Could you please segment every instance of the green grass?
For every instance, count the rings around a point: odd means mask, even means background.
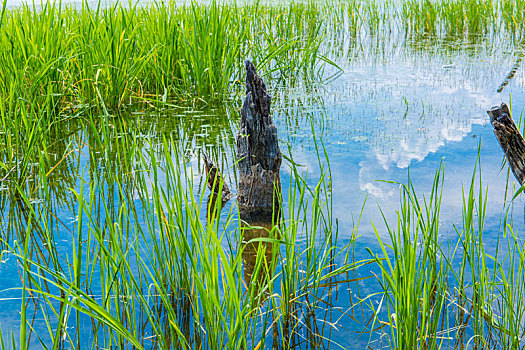
[[[4,9],[1,15],[0,46],[0,95],[5,103],[10,95],[23,99],[44,109],[59,113],[66,107],[85,108],[98,100],[98,93],[109,107],[120,110],[133,101],[143,99],[164,100],[174,98],[199,101],[221,101],[231,93],[242,89],[240,83],[244,59],[251,58],[260,64],[259,68],[269,74],[285,77],[295,77],[297,71],[313,77],[324,62],[318,52],[322,37],[321,29],[323,17],[316,5],[295,4],[270,6],[224,4],[214,1],[207,5],[194,3],[187,5],[159,2],[144,7],[115,5],[105,8],[98,6],[92,9],[85,3],[79,8],[57,2],[45,2],[42,7],[26,5],[16,9]]]
[[[326,341],[324,318],[330,311],[326,303],[337,284],[349,283],[346,273],[365,263],[349,261],[339,267],[335,263],[339,256],[352,255],[353,240],[343,246],[337,246],[337,232],[332,221],[328,164],[322,166],[322,174],[317,186],[310,186],[291,160],[290,165],[294,176],[290,184],[287,213],[279,226],[255,229],[239,225],[231,208],[219,221],[218,215],[201,216],[208,206],[206,193],[194,193],[193,175],[189,173],[180,148],[185,142],[164,136],[160,145],[142,141],[131,125],[112,128],[98,127],[95,118],[90,121],[90,156],[93,163],[99,145],[109,152],[119,154],[114,167],[110,162],[103,171],[96,166],[90,169],[90,183],[83,182],[73,192],[73,205],[77,218],[74,228],[53,229],[62,224],[48,209],[55,200],[49,183],[44,179],[38,193],[45,201],[35,204],[23,187],[17,187],[24,216],[16,215],[20,232],[3,244],[19,260],[24,280],[21,329],[17,347],[25,348],[38,341],[45,345],[81,347],[87,336],[79,330],[87,326],[91,330],[88,339],[100,347],[137,348],[201,347],[210,348],[264,348],[266,341],[287,349],[304,342],[303,335],[313,344]],[[31,322],[36,300],[38,305],[37,318],[45,322],[37,324]],[[57,244],[59,237],[67,241],[67,245]],[[124,136],[116,139],[115,132]]]
[[[4,247],[18,259],[23,281],[20,332],[14,341],[3,333],[4,346],[14,348],[27,348],[39,343],[80,348],[87,338],[99,346],[120,348],[181,347],[231,348],[298,347],[329,342],[329,316],[337,302],[333,289],[349,283],[363,283],[357,277],[366,261],[353,262],[355,244],[359,242],[357,224],[349,242],[338,247],[337,225],[333,222],[329,159],[321,144],[317,145],[321,174],[314,187],[289,159],[292,174],[285,215],[279,227],[253,228],[239,226],[232,208],[221,210],[207,205],[208,193],[198,192],[181,150],[188,142],[169,135],[159,138],[143,139],[134,124],[124,119],[108,120],[109,128],[99,124],[99,117],[83,121],[89,126],[89,158],[96,165],[99,150],[107,150],[106,168],[90,167],[90,183],[83,182],[73,193],[72,207],[78,218],[70,232],[52,213],[57,209],[53,186],[46,176],[49,168],[45,155],[40,158],[39,189],[30,193],[30,182],[12,183],[18,199],[11,202],[12,236],[3,238]],[[374,339],[381,335],[389,348],[460,348],[472,345],[479,348],[522,348],[524,331],[522,306],[525,293],[523,278],[525,258],[523,242],[514,230],[510,208],[503,218],[497,246],[486,248],[483,238],[487,193],[477,166],[463,200],[463,222],[456,226],[457,236],[441,241],[440,212],[445,168],[439,168],[427,198],[419,196],[411,182],[400,184],[400,208],[395,222],[385,221],[386,231],[376,225],[378,250],[371,251],[376,270],[381,292],[363,296],[353,307],[368,305],[374,316],[368,326],[369,338]],[[202,215],[208,210],[219,210],[213,215]],[[37,117],[31,126],[42,122]]]
[[[258,63],[258,68],[267,80],[291,84],[324,78],[326,66],[331,73],[341,59],[346,60],[361,54],[376,56],[400,45],[416,46],[420,49],[431,49],[420,41],[446,48],[455,42],[454,49],[462,50],[462,42],[479,43],[501,37],[507,37],[518,46],[523,40],[523,0],[513,1],[495,0],[444,1],[440,2],[409,0],[398,3],[392,1],[296,3],[275,5],[239,5],[214,1],[208,4],[191,3],[187,5],[159,2],[142,7],[135,4],[90,7],[85,2],[79,8],[57,2],[46,2],[41,5],[27,5],[8,10],[4,0],[0,20],[0,96],[5,106],[9,106],[12,98],[20,99],[54,117],[66,113],[69,109],[84,110],[100,103],[101,98],[111,111],[122,111],[141,101],[185,101],[204,102],[222,101],[242,90],[243,61],[248,58]]]
[[[316,145],[321,174],[315,183],[299,171],[289,153],[291,177],[284,218],[279,227],[250,228],[239,225],[233,209],[208,213],[207,194],[188,171],[188,159],[205,149],[225,169],[234,168],[229,154],[236,128],[237,107],[228,99],[242,91],[243,59],[252,57],[268,82],[293,85],[320,79],[339,62],[363,53],[373,56],[400,41],[409,50],[430,50],[448,40],[464,43],[481,43],[495,37],[507,37],[517,47],[523,44],[523,1],[481,0],[432,2],[408,0],[398,5],[391,1],[381,2],[300,3],[287,5],[192,4],[184,6],[160,3],[147,6],[71,7],[58,3],[9,9],[4,6],[0,16],[0,177],[2,220],[2,249],[16,255],[23,284],[19,334],[1,334],[1,346],[26,349],[40,342],[48,347],[81,347],[86,338],[104,348],[232,348],[299,347],[329,343],[329,316],[336,301],[335,288],[356,281],[363,263],[351,260],[358,237],[357,224],[349,242],[339,246],[337,224],[332,216],[330,160],[320,143]],[[525,248],[506,209],[497,246],[486,249],[483,239],[487,194],[477,167],[463,199],[463,222],[456,227],[457,238],[440,241],[440,214],[444,169],[439,169],[429,196],[421,198],[410,181],[400,186],[400,207],[395,221],[376,226],[378,250],[372,252],[381,292],[363,297],[356,305],[369,305],[373,316],[367,330],[373,340],[381,335],[390,348],[523,348],[525,287],[524,278]],[[209,118],[180,116],[198,102],[224,104],[218,111],[202,110]],[[66,209],[77,214],[73,225],[55,214]],[[86,156],[87,169],[76,166]],[[228,181],[235,183],[235,170]],[[211,129],[202,136],[205,124]]]
[[[439,216],[441,203],[443,179],[442,168],[436,174],[430,197],[421,201],[410,182],[401,186],[401,207],[397,214],[397,223],[390,223],[384,219],[391,244],[385,243],[376,228],[376,236],[381,248],[381,254],[370,251],[375,258],[382,273],[379,283],[384,291],[376,315],[384,305],[389,320],[377,319],[378,328],[386,327],[390,335],[388,339],[390,349],[407,348],[425,348],[433,349],[440,348],[443,341],[441,334],[442,311],[448,303],[447,297],[449,266],[441,263],[441,248],[438,240],[440,223]]]
[[[411,181],[401,186],[401,204],[397,216],[397,223],[384,221],[389,240],[383,239],[380,230],[375,230],[382,252],[369,251],[375,259],[381,272],[378,278],[382,291],[365,299],[375,316],[371,328],[383,335],[383,341],[392,349],[416,348],[421,349],[462,348],[521,349],[525,347],[523,340],[525,314],[523,309],[524,291],[523,268],[525,261],[523,241],[513,229],[511,214],[512,201],[503,216],[501,228],[495,246],[488,246],[484,241],[485,214],[488,192],[483,186],[481,172],[476,164],[470,185],[463,195],[463,222],[455,228],[458,238],[439,239],[441,199],[444,183],[443,168],[438,169],[429,198],[422,198],[417,195]],[[379,300],[378,305],[374,305],[370,300]]]

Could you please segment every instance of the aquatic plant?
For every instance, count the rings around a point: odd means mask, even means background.
[[[207,206],[204,193],[194,194],[193,174],[188,171],[179,146],[184,144],[172,138],[163,138],[160,150],[136,137],[133,132],[122,133],[116,145],[109,144],[111,129],[98,129],[92,119],[92,161],[99,143],[109,152],[118,146],[119,166],[105,171],[96,166],[91,168],[90,183],[82,181],[78,190],[73,190],[76,218],[72,227],[53,232],[51,228],[62,223],[47,206],[50,190],[47,181],[40,184],[44,203],[35,203],[20,189],[20,199],[29,215],[20,223],[25,232],[12,240],[2,239],[8,250],[17,258],[23,271],[22,329],[20,335],[20,345],[31,344],[31,336],[43,345],[50,343],[79,347],[87,339],[100,346],[147,348],[151,347],[262,348],[268,340],[288,349],[306,340],[313,342],[327,341],[321,315],[331,313],[325,302],[338,284],[350,282],[343,275],[367,262],[349,262],[337,266],[338,255],[350,255],[353,241],[341,247],[337,247],[337,231],[332,222],[330,190],[327,173],[323,171],[318,184],[312,188],[291,160],[290,164],[293,175],[287,213],[281,225],[265,229],[240,226],[233,206],[222,216],[219,208]],[[32,314],[46,321],[37,326],[31,322]],[[68,243],[58,245],[55,240],[59,235]],[[206,208],[217,213],[203,217]],[[34,247],[42,247],[41,253],[34,255]],[[127,181],[126,173],[133,178],[131,183]]]
[[[384,222],[391,242],[385,242],[376,230],[381,253],[370,252],[375,258],[380,269],[379,282],[383,291],[372,297],[379,300],[379,305],[368,304],[375,314],[372,329],[387,336],[383,340],[391,349],[408,348],[438,349],[444,347],[460,349],[465,347],[503,349],[523,347],[524,321],[525,314],[521,305],[524,296],[523,267],[524,260],[523,243],[514,231],[508,217],[510,209],[504,214],[500,231],[495,246],[487,247],[483,241],[487,193],[476,165],[468,191],[463,196],[463,223],[456,228],[457,239],[439,240],[439,217],[443,179],[443,169],[438,170],[428,199],[419,199],[410,180],[407,185],[401,185],[401,208],[398,213],[397,226]]]
[[[310,76],[315,74],[323,58],[318,53],[322,35],[319,31],[322,21],[316,6],[299,4],[264,6],[257,3],[241,7],[234,4],[223,4],[214,1],[207,5],[194,3],[185,6],[161,2],[140,7],[137,3],[128,7],[118,4],[106,8],[99,5],[92,9],[86,2],[79,7],[53,2],[42,3],[41,7],[25,5],[15,9],[6,9],[6,0],[1,14],[0,47],[0,95],[5,102],[11,90],[16,98],[22,98],[59,114],[63,107],[84,108],[98,101],[98,93],[108,107],[120,109],[136,99],[165,100],[171,98],[210,101],[223,99],[240,87],[235,85],[240,76],[242,62],[249,56],[261,63],[261,69],[288,77],[297,76],[289,73],[297,70]]]
[[[258,69],[269,79],[274,78],[291,84],[299,78],[322,79],[327,66],[337,69],[337,57],[348,59],[360,54],[385,55],[399,44],[416,46],[417,38],[427,38],[430,45],[443,45],[442,39],[447,39],[445,49],[453,42],[459,42],[453,49],[462,49],[461,41],[476,43],[496,37],[507,36],[518,45],[522,40],[522,2],[482,0],[440,2],[409,0],[400,3],[386,2],[301,3],[265,5],[259,3],[243,5],[220,3],[180,5],[162,2],[141,6],[137,4],[90,7],[86,2],[79,7],[53,2],[8,9],[4,0],[0,20],[0,95],[4,104],[10,96],[32,102],[56,116],[66,108],[83,109],[98,103],[101,98],[110,109],[121,110],[133,102],[178,100],[207,101],[220,101],[241,90],[240,77],[243,59],[250,58],[259,63]]]
[[[361,262],[352,261],[354,245],[358,242],[356,225],[349,240],[340,246],[336,222],[332,216],[331,177],[328,155],[320,143],[315,145],[321,170],[316,182],[300,171],[289,150],[290,190],[284,200],[287,210],[280,227],[247,227],[238,223],[234,207],[206,204],[205,180],[189,171],[202,172],[199,164],[188,165],[206,150],[222,169],[234,168],[229,150],[236,127],[236,107],[227,99],[241,89],[239,67],[246,56],[253,56],[268,81],[291,86],[323,78],[326,71],[337,70],[337,63],[360,55],[376,61],[393,56],[400,45],[409,53],[475,49],[497,37],[518,50],[523,46],[523,0],[411,1],[360,1],[278,5],[194,4],[156,3],[145,6],[73,7],[53,2],[7,10],[5,0],[0,17],[0,190],[2,256],[16,257],[20,273],[21,320],[18,338],[0,335],[1,345],[26,348],[36,344],[79,347],[87,340],[103,347],[180,347],[263,348],[271,342],[277,347],[289,348],[330,343],[330,330],[339,325],[330,321],[339,287],[358,282]],[[429,197],[420,197],[410,182],[400,186],[401,208],[394,223],[387,220],[385,232],[376,226],[378,248],[371,247],[381,292],[363,296],[354,306],[369,305],[371,323],[363,323],[373,340],[384,339],[391,348],[425,348],[452,347],[523,348],[524,246],[508,212],[504,215],[497,247],[484,246],[484,221],[487,193],[474,175],[463,202],[463,222],[457,226],[457,237],[439,241],[440,209],[444,170],[439,169]],[[196,114],[193,102],[210,103]],[[296,122],[291,112],[285,111],[286,124]],[[295,106],[279,96],[285,109]],[[232,170],[227,178],[233,185],[236,174]],[[79,159],[88,164],[82,173]]]
[[[388,328],[389,333],[388,344],[391,349],[406,348],[440,348],[447,334],[447,330],[442,327],[443,317],[442,313],[448,303],[448,281],[447,277],[450,272],[450,266],[441,259],[441,248],[439,240],[440,211],[443,179],[442,169],[438,169],[429,198],[423,200],[419,199],[412,184],[402,185],[400,191],[401,207],[397,215],[397,222],[389,223],[385,218],[385,224],[391,243],[385,243],[376,228],[376,236],[381,248],[381,254],[370,251],[375,258],[381,272],[380,284],[385,293],[380,293],[381,300],[375,314],[379,316],[380,310],[384,307],[389,318],[388,320],[377,318],[371,328]]]

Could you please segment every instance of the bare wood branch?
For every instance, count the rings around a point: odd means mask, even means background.
[[[494,131],[502,149],[506,156],[515,177],[519,182],[521,184],[523,184],[525,177],[525,141],[515,124],[512,118],[511,113],[507,104],[503,103],[501,105],[491,108],[487,113],[489,114]]]
[[[213,193],[218,194],[219,192],[221,182],[222,184],[222,194],[223,200],[229,200],[232,195],[230,189],[224,181],[222,175],[218,169],[205,152],[203,152],[203,156],[205,165],[207,179],[207,183],[208,187]]]

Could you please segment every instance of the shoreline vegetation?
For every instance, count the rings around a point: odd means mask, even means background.
[[[221,3],[178,5],[171,3],[100,7],[72,7],[58,2],[7,9],[5,0],[0,18],[0,196],[2,258],[19,272],[21,287],[7,290],[21,298],[19,324],[8,332],[0,330],[1,348],[74,348],[157,349],[180,348],[240,349],[339,347],[331,338],[334,333],[344,331],[355,337],[357,346],[398,349],[480,348],[517,349],[525,347],[525,244],[513,227],[511,199],[507,198],[495,247],[484,246],[485,213],[488,193],[483,184],[478,155],[470,185],[463,193],[463,221],[453,227],[458,236],[442,238],[440,224],[441,198],[445,184],[443,164],[437,171],[428,196],[417,194],[411,181],[400,185],[400,204],[396,220],[375,223],[377,243],[364,258],[358,253],[360,216],[355,217],[353,231],[341,236],[333,210],[331,172],[329,154],[311,126],[320,173],[314,181],[296,164],[291,149],[283,152],[284,164],[290,172],[288,192],[283,194],[281,225],[274,227],[247,227],[240,224],[233,200],[223,208],[206,205],[207,191],[197,183],[187,150],[197,144],[191,121],[182,121],[178,131],[165,131],[159,126],[145,127],[132,113],[174,109],[181,105],[219,105],[224,118],[216,121],[215,142],[224,142],[224,150],[209,153],[215,164],[236,169],[227,145],[237,125],[238,109],[228,100],[243,93],[243,61],[250,56],[268,85],[320,83],[340,70],[337,62],[361,55],[373,55],[397,41],[413,51],[468,50],[463,47],[445,44],[444,39],[477,45],[500,39],[517,48],[524,48],[525,0],[447,0],[438,2],[407,0],[403,1],[337,2],[241,5]],[[364,295],[360,283],[377,283],[376,292]],[[337,305],[342,298],[351,306],[346,310]],[[63,212],[74,212],[74,218],[61,218]],[[229,186],[234,189],[234,169]]]
[[[0,20],[0,93],[4,106],[10,106],[9,101],[20,99],[56,117],[68,109],[74,111],[104,106],[119,111],[139,102],[151,103],[172,101],[219,102],[242,90],[242,70],[244,59],[251,58],[265,79],[277,82],[285,80],[293,83],[300,78],[307,81],[323,79],[327,70],[338,71],[337,59],[349,59],[360,54],[380,56],[399,45],[413,46],[414,50],[431,50],[433,46],[448,50],[461,50],[464,43],[496,43],[503,38],[518,47],[524,46],[525,0],[413,1],[326,1],[307,3],[239,5],[212,1],[208,4],[192,3],[188,5],[160,2],[141,6],[137,3],[108,6],[89,6],[85,1],[80,8],[58,2],[29,3],[18,8],[8,9],[4,0]]]

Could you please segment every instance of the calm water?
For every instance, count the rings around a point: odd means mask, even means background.
[[[521,67],[500,94],[496,92],[517,60],[519,49],[508,43],[503,51],[486,43],[444,42],[418,49],[418,42],[395,41],[381,53],[368,48],[353,55],[333,58],[343,71],[328,67],[323,80],[291,87],[281,84],[266,83],[273,97],[273,119],[278,129],[282,149],[285,154],[289,153],[314,184],[320,175],[313,135],[323,142],[330,159],[333,186],[334,216],[338,220],[340,241],[344,242],[350,239],[354,221],[366,200],[360,227],[357,253],[366,258],[365,247],[377,246],[372,224],[387,238],[379,208],[391,219],[399,205],[399,186],[382,180],[406,182],[409,172],[417,190],[422,194],[428,194],[432,186],[435,172],[443,161],[445,168],[445,180],[440,230],[443,240],[456,235],[453,224],[461,225],[462,191],[468,189],[479,150],[483,184],[488,190],[485,241],[489,250],[499,231],[504,205],[508,168],[501,169],[503,154],[494,136],[486,110],[494,105],[511,100],[515,120],[525,108],[525,75]],[[205,148],[223,171],[230,186],[235,190],[234,145],[242,99],[240,95],[228,105],[156,111],[142,110],[130,116],[130,123],[141,130],[146,148],[158,146],[163,135],[175,135],[184,142],[185,157],[192,169],[196,189],[204,188],[201,149]],[[94,166],[109,172],[119,167],[115,150],[94,150],[98,158],[90,161],[89,134],[83,129],[74,134],[85,141],[84,146],[62,163],[52,179],[56,187],[54,212],[64,225],[57,225],[57,243],[64,255],[69,254],[72,243],[64,228],[73,229],[76,223],[76,203],[70,190],[79,191],[82,181],[90,183]],[[14,258],[4,253],[0,267],[2,278],[0,297],[0,325],[4,334],[19,330],[20,293],[10,288],[21,287],[19,269]],[[346,348],[362,348],[369,338],[356,340],[355,331],[360,327],[349,323],[331,334],[332,340]],[[514,211],[514,230],[521,231],[524,225],[523,199],[517,198]],[[281,172],[285,195],[290,175],[289,166],[284,162]],[[97,195],[118,197],[117,191],[108,184]],[[348,307],[348,298],[343,293],[337,302],[343,309]],[[4,233],[10,229],[6,224],[10,211],[6,209],[3,213]],[[37,317],[34,328],[45,332],[43,320]],[[376,287],[373,282],[362,284],[364,293]],[[91,326],[86,322],[84,333],[89,337]],[[513,197],[512,183],[507,194]],[[141,206],[139,199],[134,197],[135,205]],[[510,181],[517,187],[516,181],[511,177]],[[57,140],[63,139],[64,135],[57,135]]]

